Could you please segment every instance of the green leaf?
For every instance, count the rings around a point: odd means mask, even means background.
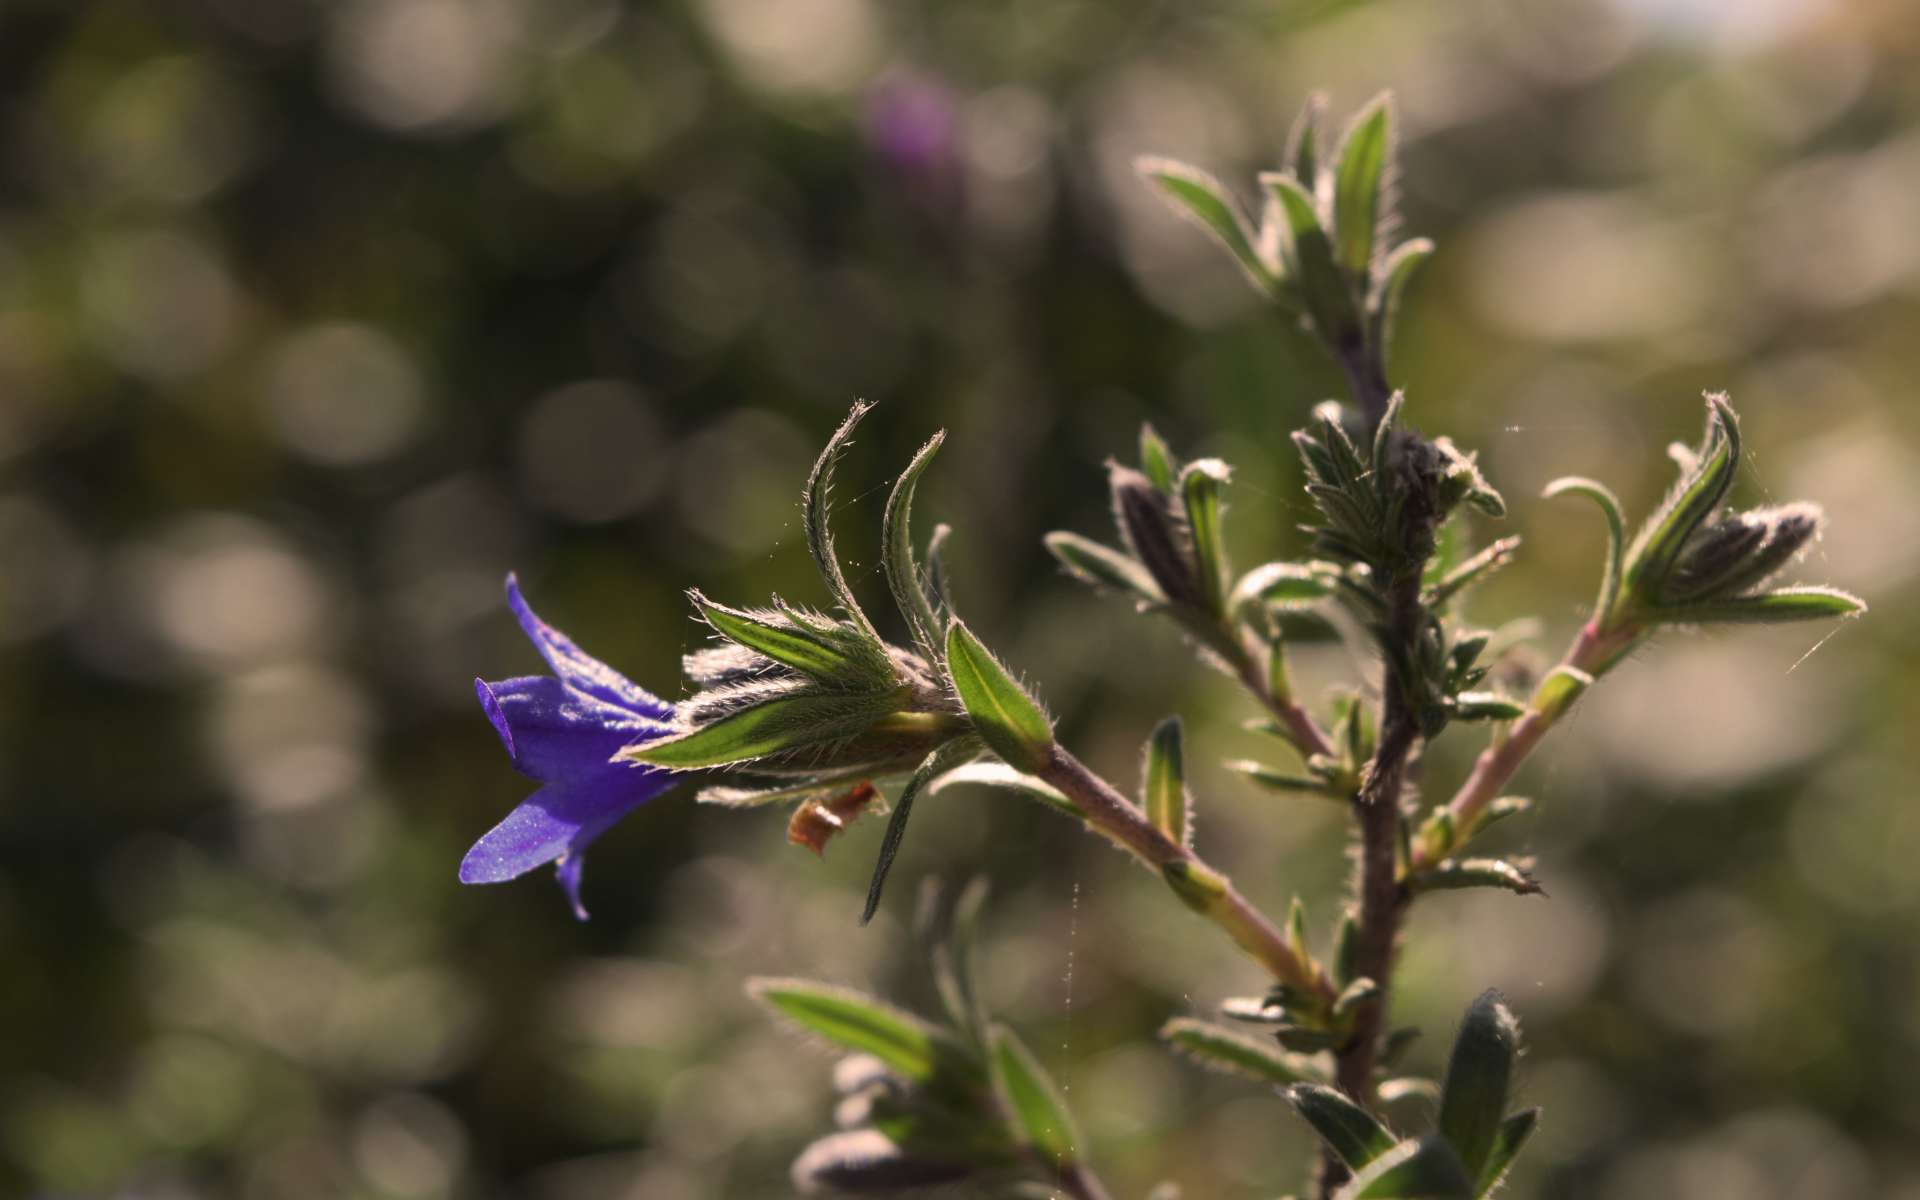
[[[1248,1077],[1281,1087],[1324,1078],[1325,1073],[1311,1057],[1283,1052],[1270,1038],[1256,1038],[1212,1023],[1191,1018],[1175,1018],[1167,1022],[1159,1031],[1160,1038],[1204,1066],[1227,1073]]]
[[[1770,624],[1856,616],[1867,611],[1867,605],[1858,597],[1839,589],[1819,586],[1801,586],[1778,589],[1756,595],[1683,606],[1651,608],[1643,612],[1650,621],[1671,624],[1701,624],[1726,623]]]
[[[1152,603],[1164,603],[1165,597],[1146,569],[1135,559],[1077,534],[1065,531],[1057,531],[1045,535],[1044,544],[1070,576],[1092,586],[1122,592]]]
[[[1543,497],[1551,499],[1566,494],[1582,495],[1594,501],[1607,521],[1609,538],[1608,551],[1593,617],[1596,623],[1605,624],[1617,602],[1621,579],[1623,548],[1625,536],[1624,519],[1620,503],[1612,491],[1600,482],[1582,477],[1569,476],[1556,479],[1543,490]]]
[[[901,1076],[916,1082],[928,1082],[959,1048],[934,1026],[878,999],[850,989],[803,979],[756,977],[746,983],[748,994],[801,1028],[846,1049],[872,1054]]]
[[[1455,716],[1462,720],[1497,720],[1508,721],[1517,719],[1526,713],[1527,706],[1513,699],[1494,692],[1463,692],[1455,697]]]
[[[1325,92],[1313,92],[1308,98],[1290,131],[1285,159],[1295,177],[1309,190],[1313,189],[1319,168],[1318,158],[1328,100]]]
[[[1179,479],[1188,526],[1193,542],[1203,606],[1211,613],[1224,614],[1224,596],[1228,569],[1219,492],[1229,475],[1229,468],[1220,459],[1197,460],[1184,468]]]
[[[1170,716],[1158,725],[1148,741],[1143,776],[1143,806],[1151,823],[1177,844],[1189,845],[1189,816],[1192,796],[1186,786],[1181,722],[1179,716]]]
[[[1359,1004],[1380,994],[1381,988],[1371,977],[1361,976],[1351,981],[1342,991],[1335,1001],[1332,1010],[1333,1017],[1339,1018],[1354,1010]]]
[[[918,480],[944,441],[945,432],[936,432],[916,454],[895,484],[887,503],[883,524],[882,548],[883,564],[896,603],[918,643],[930,658],[937,659],[942,641],[940,622],[914,560],[910,528],[911,507]]]
[[[978,1165],[959,1157],[943,1157],[928,1151],[903,1147],[872,1128],[833,1133],[812,1143],[804,1149],[792,1165],[792,1176],[803,1195],[824,1192],[835,1194],[905,1194],[913,1190],[957,1183],[977,1173]]]
[[[1392,212],[1390,158],[1392,151],[1392,117],[1390,96],[1382,93],[1357,115],[1344,137],[1337,159],[1333,213],[1340,264],[1362,278],[1370,272],[1376,242]]]
[[[1441,607],[1463,590],[1478,583],[1511,562],[1521,542],[1517,535],[1498,539],[1447,572],[1429,591],[1426,602],[1430,607]]]
[[[1266,789],[1282,793],[1315,795],[1327,799],[1342,799],[1333,793],[1327,782],[1319,779],[1289,774],[1252,760],[1230,760],[1221,764],[1226,769],[1245,776]]]
[[[1414,238],[1400,245],[1387,256],[1380,269],[1379,278],[1369,304],[1369,340],[1377,357],[1381,378],[1385,378],[1392,343],[1399,325],[1408,284],[1434,252],[1434,244],[1426,238]]]
[[[1166,442],[1151,425],[1143,423],[1140,435],[1141,471],[1162,491],[1172,491],[1179,473],[1180,465]]]
[[[766,701],[674,738],[639,744],[620,751],[618,758],[676,770],[689,770],[745,762],[807,745],[842,740],[862,732],[905,699],[904,690],[896,689],[876,695],[852,695],[809,692]]]
[[[996,1024],[989,1034],[990,1063],[994,1086],[1012,1122],[1016,1138],[1058,1165],[1075,1161],[1080,1137],[1071,1113],[1059,1089],[1034,1056],[1009,1028]]]
[[[1595,681],[1590,673],[1568,666],[1558,666],[1542,680],[1530,701],[1530,707],[1550,721],[1557,721]]]
[[[1158,188],[1177,212],[1198,224],[1228,250],[1256,288],[1269,297],[1275,296],[1278,280],[1275,265],[1265,261],[1257,251],[1250,228],[1224,186],[1215,177],[1191,165],[1156,157],[1143,157],[1135,161],[1136,170]]]
[[[939,777],[929,788],[930,794],[936,794],[950,787],[963,784],[975,784],[1020,792],[1076,820],[1084,819],[1081,810],[1071,799],[1048,783],[1005,764],[996,762],[978,762],[959,767]]]
[[[1348,908],[1343,915],[1335,936],[1334,949],[1334,981],[1343,987],[1356,980],[1358,955],[1360,949],[1358,916],[1354,909]]]
[[[1444,861],[1414,875],[1408,881],[1411,889],[1416,892],[1484,887],[1502,888],[1520,895],[1544,895],[1544,889],[1532,875],[1509,862],[1491,858],[1469,858]]]
[[[853,429],[874,405],[860,400],[832,436],[811,470],[803,491],[803,525],[810,552],[833,599],[873,642],[881,641],[877,631],[858,603],[847,583],[836,555],[830,525],[831,507],[830,494],[834,469],[850,443]]]
[[[1741,444],[1737,418],[1723,393],[1707,396],[1708,424],[1703,443],[1692,470],[1686,473],[1655,515],[1649,519],[1627,553],[1622,586],[1639,603],[1657,603],[1669,573],[1690,535],[1717,510],[1732,486],[1739,462]]]
[[[843,690],[867,691],[893,683],[892,665],[877,644],[869,642],[852,630],[835,625],[825,632],[801,625],[780,614],[736,609],[713,602],[696,590],[690,595],[702,618],[724,637],[806,675],[821,684]]]
[[[1537,1126],[1542,1110],[1537,1106],[1513,1113],[1502,1122],[1486,1165],[1481,1175],[1477,1192],[1478,1196],[1488,1196],[1498,1187],[1517,1156]]]
[[[909,778],[896,803],[884,835],[860,921],[863,926],[870,922],[879,905],[885,882],[902,841],[913,802],[934,778],[980,752],[977,739],[965,737],[943,745],[928,754]]]
[[[1315,1129],[1333,1152],[1354,1171],[1358,1172],[1393,1149],[1396,1143],[1396,1137],[1370,1113],[1336,1089],[1316,1084],[1301,1084],[1288,1089],[1287,1096],[1301,1116]]]
[[[1451,1146],[1437,1136],[1402,1142],[1358,1174],[1335,1194],[1335,1200],[1467,1200],[1474,1195],[1471,1175]]]
[[[1498,991],[1488,989],[1470,1007],[1455,1040],[1443,1086],[1438,1125],[1439,1132],[1456,1151],[1470,1178],[1478,1179],[1491,1158],[1507,1108],[1520,1034],[1518,1022]]]
[[[926,553],[926,582],[929,598],[937,611],[949,605],[950,590],[944,555],[945,545],[952,533],[951,525],[938,522],[929,538]]]
[[[949,625],[946,646],[949,675],[958,696],[982,739],[992,751],[1014,768],[1033,774],[1049,764],[1054,742],[1051,723],[1037,703],[957,617]]]
[[[1230,608],[1235,611],[1254,603],[1301,605],[1314,603],[1332,594],[1338,570],[1333,564],[1273,562],[1253,569],[1243,576],[1233,590]]]
[[[1326,342],[1337,349],[1355,349],[1362,343],[1362,330],[1353,294],[1335,259],[1333,245],[1320,223],[1312,197],[1289,174],[1263,173],[1259,181],[1279,203],[1289,236],[1283,243],[1307,309]]]

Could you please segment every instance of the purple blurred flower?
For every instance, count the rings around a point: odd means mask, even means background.
[[[669,789],[676,782],[672,772],[612,760],[622,747],[672,734],[673,708],[579,649],[569,638],[540,619],[521,596],[516,577],[508,576],[507,599],[522,628],[554,673],[550,676],[525,676],[492,683],[475,679],[476,694],[516,769],[545,784],[470,848],[459,869],[462,884],[504,883],[548,862],[557,862],[557,876],[578,918],[588,917],[579,896],[584,849],[631,810]]]

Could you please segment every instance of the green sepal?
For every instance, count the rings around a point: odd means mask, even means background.
[[[1279,264],[1265,260],[1256,247],[1254,234],[1225,187],[1214,176],[1198,168],[1169,159],[1149,156],[1136,159],[1135,170],[1157,187],[1179,213],[1198,224],[1231,254],[1251,283],[1267,297],[1281,299]]]
[[[1165,603],[1165,596],[1148,571],[1134,558],[1072,532],[1057,531],[1045,535],[1044,544],[1069,575],[1091,586],[1117,591],[1150,603]]]
[[[1291,274],[1295,277],[1306,307],[1324,340],[1337,351],[1350,352],[1362,344],[1363,332],[1353,293],[1342,273],[1327,231],[1322,228],[1313,199],[1294,177],[1282,173],[1262,173],[1259,181],[1278,202],[1288,235],[1282,243]]]
[[[1403,1141],[1377,1159],[1336,1192],[1334,1200],[1468,1200],[1475,1195],[1471,1174],[1453,1148],[1443,1139],[1431,1136],[1423,1139]]]
[[[1229,467],[1219,459],[1202,459],[1189,464],[1182,470],[1178,481],[1194,552],[1202,603],[1206,610],[1217,615],[1225,613],[1224,597],[1228,569],[1219,488],[1229,477]]]
[[[913,803],[933,779],[979,753],[983,747],[977,739],[969,736],[957,739],[935,749],[920,763],[903,787],[890,818],[882,840],[860,921],[863,926],[870,922],[880,903],[885,882],[903,839]]]
[[[1170,715],[1155,728],[1147,744],[1142,775],[1143,807],[1151,823],[1175,843],[1186,846],[1190,841],[1191,794],[1186,784],[1181,719]]]
[[[1490,858],[1469,858],[1444,861],[1417,873],[1408,880],[1409,887],[1415,892],[1483,887],[1501,888],[1519,895],[1545,895],[1545,889],[1530,873],[1505,860]]]
[[[1623,566],[1625,527],[1623,512],[1619,501],[1612,491],[1600,482],[1582,477],[1569,476],[1554,480],[1543,491],[1542,496],[1549,499],[1568,494],[1581,495],[1593,501],[1600,509],[1608,527],[1608,548],[1599,591],[1593,614],[1595,625],[1606,625],[1618,602]]]
[[[921,649],[932,659],[938,659],[943,639],[940,618],[914,560],[910,526],[911,509],[918,480],[944,441],[945,431],[939,431],[917,452],[897,481],[889,497],[883,521],[882,542],[882,562],[897,606]]]
[[[1202,1065],[1218,1071],[1249,1077],[1280,1087],[1324,1079],[1325,1072],[1313,1058],[1281,1051],[1271,1039],[1252,1037],[1213,1023],[1192,1018],[1175,1018],[1167,1022],[1159,1031],[1160,1038]]]
[[[1453,1044],[1442,1092],[1437,1129],[1457,1153],[1470,1178],[1479,1179],[1493,1153],[1507,1109],[1520,1035],[1519,1023],[1496,989],[1482,993],[1471,1005]]]
[[[890,686],[895,680],[893,668],[883,648],[876,642],[869,641],[854,628],[834,623],[821,628],[802,623],[783,613],[742,610],[718,604],[696,591],[689,594],[702,619],[725,638],[802,673],[822,685],[842,691],[870,691]]]
[[[1336,158],[1333,215],[1338,262],[1358,279],[1365,280],[1370,274],[1376,247],[1385,229],[1394,220],[1391,171],[1392,139],[1392,107],[1389,94],[1380,94],[1353,119],[1343,139]]]
[[[858,401],[832,436],[811,470],[803,491],[803,527],[810,553],[822,578],[834,600],[862,632],[877,644],[881,640],[873,624],[861,608],[846,580],[836,554],[830,526],[831,508],[830,494],[834,470],[851,441],[851,436],[858,423],[874,406],[868,401]]]
[[[874,1055],[899,1075],[916,1082],[929,1082],[938,1073],[966,1060],[964,1052],[947,1034],[925,1021],[876,998],[839,986],[801,979],[756,977],[746,981],[748,994],[794,1024],[845,1049]]]
[[[907,699],[904,687],[877,694],[855,695],[808,691],[766,701],[672,738],[634,745],[619,752],[615,758],[676,770],[691,770],[745,762],[808,746],[842,742],[860,734]]]
[[[1079,1130],[1059,1088],[1031,1052],[1008,1027],[997,1024],[989,1030],[989,1056],[993,1083],[1018,1140],[1056,1164],[1069,1164],[1076,1159],[1080,1143]]]
[[[1394,1148],[1397,1140],[1393,1133],[1368,1111],[1335,1089],[1317,1084],[1301,1084],[1287,1089],[1288,1099],[1334,1153],[1353,1171],[1359,1172]]]
[[[1867,605],[1858,597],[1839,589],[1821,586],[1798,586],[1778,589],[1754,595],[1681,606],[1646,608],[1640,612],[1650,622],[1666,624],[1714,624],[1719,623],[1772,624],[1856,616],[1867,611]]]
[[[949,625],[946,640],[946,656],[950,680],[975,729],[989,749],[1018,770],[1033,774],[1049,764],[1054,744],[1051,722],[1039,705],[957,617]]]
[[[1479,1181],[1477,1192],[1478,1196],[1488,1196],[1499,1186],[1517,1156],[1537,1127],[1542,1111],[1540,1107],[1532,1107],[1509,1115],[1502,1121]]]

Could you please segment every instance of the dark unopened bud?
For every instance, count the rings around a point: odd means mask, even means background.
[[[1203,597],[1190,533],[1183,514],[1171,495],[1155,486],[1144,473],[1117,464],[1110,466],[1110,485],[1116,523],[1128,548],[1142,564],[1171,603],[1191,605],[1202,603]]]
[[[886,1194],[907,1189],[956,1182],[974,1173],[969,1163],[930,1157],[903,1149],[877,1130],[861,1130],[831,1135],[809,1145],[793,1164],[791,1175],[795,1186],[803,1195],[832,1191],[851,1194]]]
[[[1702,528],[1683,551],[1670,578],[1666,600],[1679,601],[1734,597],[1754,588],[1792,561],[1818,534],[1822,515],[1817,505],[1796,503],[1778,507],[1727,515]]]

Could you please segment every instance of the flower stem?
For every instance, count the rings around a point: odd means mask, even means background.
[[[1241,949],[1267,969],[1276,980],[1332,1002],[1332,983],[1294,952],[1280,929],[1236,890],[1226,876],[1211,868],[1194,852],[1153,825],[1139,807],[1065,749],[1055,745],[1038,776],[1072,799],[1086,823],[1159,872],[1187,905],[1219,926]]]

